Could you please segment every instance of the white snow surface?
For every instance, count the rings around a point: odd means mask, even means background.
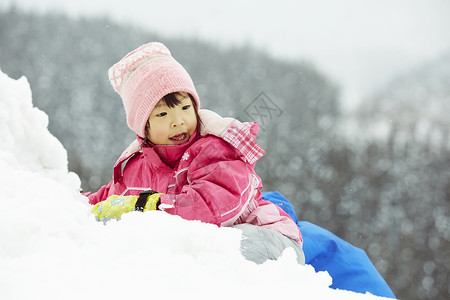
[[[47,129],[48,119],[47,115],[32,105],[31,90],[25,77],[15,80],[0,71],[0,250],[0,299],[135,299],[159,297],[159,299],[223,299],[253,297],[264,299],[281,299],[285,297],[297,297],[303,299],[374,299],[381,298],[368,294],[361,294],[329,288],[331,277],[325,272],[315,272],[311,265],[297,265],[292,248],[288,249],[278,261],[269,261],[261,265],[244,260],[239,251],[241,235],[239,230],[231,228],[221,228],[196,221],[187,221],[160,211],[143,213],[135,212],[124,215],[121,221],[111,221],[105,225],[95,220],[85,197],[77,191],[81,182],[76,174],[68,172],[66,151],[62,145]]]

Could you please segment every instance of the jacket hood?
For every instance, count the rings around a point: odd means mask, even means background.
[[[265,151],[257,144],[256,137],[259,130],[259,124],[254,122],[245,122],[243,123],[233,118],[225,118],[212,111],[204,109],[199,109],[199,115],[201,119],[200,135],[213,135],[221,138],[235,148],[241,155],[241,159],[246,162],[252,164],[256,163],[256,161],[265,155]]]

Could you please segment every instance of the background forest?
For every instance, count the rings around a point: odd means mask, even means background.
[[[268,154],[257,164],[257,171],[263,180],[265,191],[278,190],[293,203],[299,218],[326,228],[351,243],[365,250],[399,299],[447,299],[450,294],[450,145],[449,137],[450,87],[450,55],[401,76],[369,99],[361,102],[365,104],[349,116],[340,109],[339,88],[312,65],[301,62],[275,60],[264,53],[251,48],[219,48],[204,42],[193,40],[169,39],[135,28],[116,25],[107,19],[70,19],[61,15],[36,15],[12,10],[0,12],[0,68],[12,78],[27,77],[31,86],[34,104],[49,115],[49,130],[66,146],[69,157],[69,168],[80,176],[84,190],[95,190],[110,180],[112,165],[123,150],[135,137],[127,127],[121,101],[108,82],[107,70],[133,48],[150,41],[160,41],[167,45],[176,59],[188,70],[196,85],[203,107],[246,121],[259,121],[262,125],[258,141]]]

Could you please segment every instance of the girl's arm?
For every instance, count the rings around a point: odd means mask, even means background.
[[[133,155],[138,152],[141,148],[138,140],[134,140],[124,151],[116,162],[113,169],[113,180],[106,185],[103,186],[95,193],[85,195],[89,198],[89,203],[93,205],[97,204],[99,202],[106,200],[109,194],[110,189],[114,183],[115,177],[116,179],[117,173],[121,176],[122,163],[127,160]]]
[[[252,202],[261,187],[261,181],[255,174],[252,166],[241,159],[235,149],[222,140],[214,137],[209,137],[199,146],[195,148],[194,158],[186,171],[188,184],[183,187],[181,194],[168,194],[162,195],[160,208],[171,214],[178,215],[185,219],[192,220],[197,220],[222,226],[230,226],[236,221]]]
[[[107,196],[108,197],[110,186],[111,188],[112,182],[112,181],[106,185],[102,186],[98,191],[89,195],[88,194],[89,202],[92,205],[98,204],[96,203],[106,200]]]

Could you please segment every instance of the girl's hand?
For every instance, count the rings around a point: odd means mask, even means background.
[[[137,210],[140,211],[157,210],[161,193],[155,193],[157,192],[150,193],[146,191],[140,194],[140,196],[126,196],[112,195],[102,202],[97,203],[92,209],[91,212],[95,215],[97,219],[112,219],[110,218],[120,219],[122,214]],[[137,201],[140,208],[136,205]],[[141,196],[141,199],[138,203],[138,200]]]

